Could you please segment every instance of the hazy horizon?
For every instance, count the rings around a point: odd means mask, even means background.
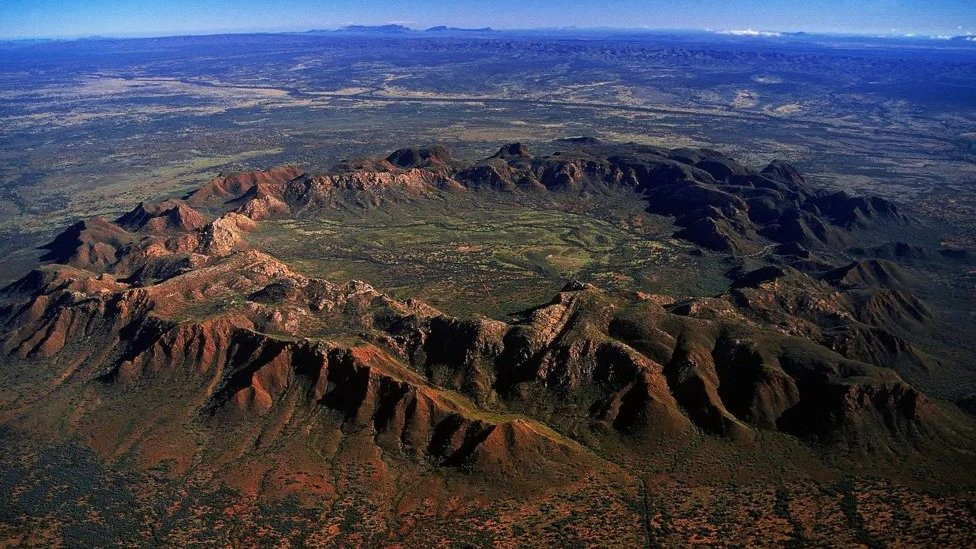
[[[260,0],[191,2],[187,0],[161,0],[150,5],[124,0],[110,0],[93,5],[83,0],[68,0],[53,5],[29,0],[9,0],[0,7],[0,39],[111,37],[136,37],[256,32],[297,32],[315,29],[334,29],[350,25],[400,24],[418,30],[440,25],[471,28],[490,27],[501,30],[580,29],[719,31],[723,30],[828,33],[833,34],[949,36],[976,34],[976,13],[965,0],[932,3],[921,0],[876,0],[864,2],[849,0],[826,0],[819,2],[793,2],[787,5],[766,0],[748,0],[731,5],[717,0],[656,2],[626,0],[616,3],[613,10],[577,0],[538,2],[498,11],[496,2],[450,2],[443,0],[420,2],[383,0],[375,3],[353,0],[311,5],[293,0]]]
[[[119,39],[168,38],[184,36],[206,36],[260,34],[289,34],[340,31],[349,27],[378,27],[388,25],[398,25],[406,27],[415,32],[422,32],[435,27],[447,27],[451,29],[474,31],[488,29],[492,32],[608,32],[661,33],[665,32],[715,34],[745,37],[750,36],[768,38],[801,33],[822,36],[843,36],[873,38],[914,38],[938,40],[960,37],[976,37],[976,33],[968,32],[959,34],[821,31],[801,29],[745,28],[720,28],[637,27],[581,26],[547,27],[496,27],[488,25],[473,25],[461,27],[454,25],[435,24],[422,26],[410,26],[396,21],[384,23],[366,23],[352,22],[339,26],[330,25],[288,28],[219,28],[196,31],[180,31],[97,33],[62,35],[0,36],[0,41],[14,42],[40,40],[68,41],[92,39]]]

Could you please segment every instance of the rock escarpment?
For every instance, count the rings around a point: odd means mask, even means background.
[[[674,216],[678,237],[740,257],[773,248],[779,257],[811,260],[810,250],[849,245],[855,230],[875,222],[908,223],[892,203],[811,189],[793,167],[776,161],[758,173],[714,151],[587,143],[572,152],[539,157],[517,143],[472,166],[456,161],[443,148],[409,149],[318,176],[291,168],[219,177],[185,199],[140,205],[113,223],[100,219],[78,222],[47,245],[49,264],[3,290],[0,305],[0,341],[9,359],[43,364],[51,383],[90,383],[112,392],[173,383],[195,387],[202,416],[247,423],[288,410],[328,410],[321,418],[348,433],[367,433],[383,452],[442,465],[515,476],[600,460],[586,446],[624,439],[632,449],[705,434],[747,443],[772,430],[829,448],[885,453],[951,441],[939,409],[898,375],[896,368],[928,368],[928,358],[890,328],[924,323],[931,311],[909,292],[906,274],[887,260],[871,259],[817,272],[781,264],[744,272],[719,296],[685,299],[614,292],[581,283],[568,284],[553,300],[507,321],[455,318],[418,301],[393,299],[363,282],[336,283],[308,277],[249,245],[245,236],[266,218],[438,196],[461,192],[585,193],[610,186],[633,189],[650,211]]]

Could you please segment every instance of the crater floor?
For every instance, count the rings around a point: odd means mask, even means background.
[[[628,193],[601,195],[598,210],[589,202],[568,197],[547,200],[483,193],[477,196],[451,196],[403,203],[389,203],[368,210],[348,209],[319,212],[306,216],[266,220],[250,236],[251,244],[309,275],[333,281],[364,280],[383,292],[402,298],[418,298],[457,317],[479,315],[501,319],[546,301],[571,279],[598,284],[605,288],[682,296],[715,295],[728,286],[720,256],[672,237],[675,227],[669,218],[643,212],[634,196]]]

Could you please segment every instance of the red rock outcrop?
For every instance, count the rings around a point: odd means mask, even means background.
[[[242,424],[303,410],[348,434],[367,433],[380,451],[454,467],[515,477],[544,472],[548,466],[599,462],[581,443],[621,437],[635,445],[665,443],[706,433],[748,443],[764,431],[777,431],[819,443],[871,450],[923,446],[945,434],[939,410],[887,366],[925,357],[888,328],[923,322],[927,307],[907,292],[907,275],[883,260],[859,261],[818,278],[782,265],[743,274],[726,295],[680,301],[608,294],[591,285],[570,284],[551,301],[509,322],[454,319],[421,302],[394,300],[362,282],[337,284],[304,276],[273,257],[249,248],[246,236],[264,219],[352,205],[367,205],[485,187],[513,192],[574,192],[601,185],[628,186],[645,197],[650,210],[674,215],[682,237],[735,255],[755,253],[765,234],[802,220],[802,239],[781,233],[801,253],[807,241],[828,246],[834,233],[895,212],[883,203],[817,194],[788,164],[775,163],[759,174],[713,151],[673,150],[633,146],[616,151],[601,144],[563,156],[533,157],[522,145],[507,146],[481,164],[464,167],[441,149],[401,150],[375,165],[310,176],[293,167],[217,178],[186,199],[139,206],[113,223],[98,218],[73,225],[47,246],[49,264],[0,293],[0,342],[9,358],[37,361],[52,369],[51,379],[104,383],[107,390],[170,386],[189,392],[204,415]],[[852,211],[856,221],[835,224]]]
[[[279,185],[300,176],[303,172],[299,168],[291,166],[284,166],[265,171],[246,172],[235,174],[218,176],[200,188],[187,196],[187,202],[194,206],[204,206],[236,199],[242,196],[257,185]]]

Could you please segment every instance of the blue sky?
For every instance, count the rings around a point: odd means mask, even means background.
[[[418,28],[442,24],[457,26],[492,26],[497,28],[584,27],[793,30],[864,33],[949,35],[976,33],[976,0],[621,0],[610,2],[595,0],[512,0],[474,1],[454,0],[396,1],[330,0],[0,0],[0,38],[35,37],[63,37],[93,35],[149,35],[260,30],[305,30],[313,28],[332,28],[353,23],[372,24],[395,22]]]

